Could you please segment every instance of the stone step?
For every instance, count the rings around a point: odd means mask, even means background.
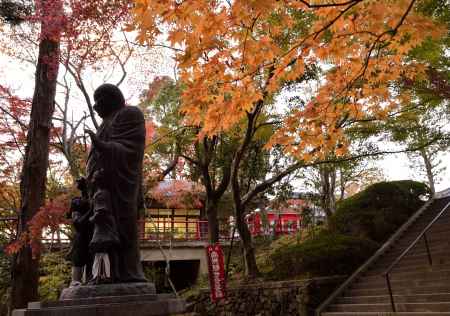
[[[410,225],[409,229],[405,231],[405,234],[408,234],[417,230],[417,231],[421,231],[429,225],[435,218],[437,214],[433,214],[432,216],[422,216],[420,217],[414,222]],[[450,222],[450,216],[440,217],[437,221],[436,220],[432,226],[432,227],[444,224]]]
[[[397,303],[407,303],[430,302],[450,302],[450,292],[446,293],[421,294],[411,295],[394,295],[394,301]],[[390,303],[390,297],[387,295],[381,295],[377,296],[349,296],[339,297],[336,302],[338,304],[360,304],[383,303]]]
[[[400,236],[400,240],[406,237],[416,237],[435,219],[435,215],[431,216],[425,217],[419,217],[416,221],[412,223],[406,231]],[[432,233],[434,231],[447,231],[450,223],[450,216],[447,215],[446,217],[442,217],[436,221],[426,234]]]
[[[397,265],[402,266],[416,265],[425,264],[429,264],[428,256],[425,254],[421,255],[413,256],[406,256],[402,258]],[[433,263],[440,264],[450,263],[450,251],[440,252],[434,252],[434,253],[430,251],[431,258]],[[381,258],[375,265],[378,267],[389,267],[397,258],[391,257],[392,258],[386,257],[388,258]]]
[[[16,309],[12,312],[12,316],[97,316],[111,316],[115,315],[126,316],[164,316],[182,313],[186,310],[186,304],[184,300],[180,299],[169,299],[161,301],[159,300],[139,301],[116,303],[102,304],[74,305],[40,308]]]
[[[447,219],[440,219],[434,223],[431,227],[426,233],[426,235],[427,235],[434,232],[438,232],[449,231],[449,227],[450,219],[446,218]],[[428,221],[425,221],[423,227],[421,226],[423,225],[417,225],[417,227],[412,227],[404,233],[404,236],[408,236],[415,235],[416,237],[420,235],[425,228],[430,223],[432,219]]]
[[[433,265],[429,266],[428,255],[424,240],[420,240],[409,252],[393,269],[390,274],[391,284],[397,309],[395,315],[416,316],[439,316],[450,315],[450,210],[437,220],[426,234]],[[322,316],[382,316],[393,315],[389,294],[384,274],[387,269],[412,243],[450,200],[450,198],[435,200],[409,227],[390,248],[365,272],[358,277],[348,289],[329,306],[326,312],[321,313]]]
[[[443,243],[448,242],[449,231],[443,232],[438,232],[440,231],[437,232],[432,232],[429,234],[427,234],[427,239],[429,243],[433,242],[438,243]],[[419,236],[415,235],[411,235],[413,236],[406,236],[395,243],[394,246],[397,249],[405,249]],[[424,241],[420,241],[421,244]]]
[[[420,215],[412,224],[413,225],[424,223],[429,223],[432,221],[439,215],[440,211],[441,210],[438,211]],[[436,223],[440,222],[444,222],[450,219],[450,217],[448,211],[447,212],[441,215],[436,222]]]
[[[444,278],[440,276],[428,279],[413,279],[391,280],[391,286],[393,290],[405,288],[415,287],[430,286],[444,286],[448,284],[450,289],[450,278]],[[383,277],[378,280],[370,281],[362,280],[359,282],[354,283],[351,287],[351,289],[377,288],[387,286],[386,280]]]
[[[449,252],[450,254],[450,241],[448,241],[444,243],[435,243],[429,244],[429,248],[431,253],[438,252]],[[416,244],[416,246],[409,251],[406,256],[428,255],[427,254],[426,247],[424,243],[422,242],[423,243]],[[393,249],[390,251],[388,251],[379,259],[384,258],[396,258],[402,254],[406,249],[406,248],[402,249]],[[449,234],[450,236],[450,231]]]
[[[32,309],[47,308],[81,305],[107,304],[118,303],[126,303],[144,301],[153,301],[159,299],[171,299],[176,297],[163,297],[159,294],[142,294],[138,295],[129,295],[117,296],[95,297],[89,298],[67,299],[59,301],[44,301],[28,302],[28,308]]]
[[[411,232],[415,230],[416,229],[422,231],[427,225],[433,221],[438,214],[439,213],[437,213],[433,214],[423,215],[418,218],[410,225],[409,229],[405,232],[406,234]],[[437,220],[433,225],[432,227],[436,225],[444,224],[450,222],[450,216],[446,215],[444,215]]]
[[[450,284],[446,283],[448,284],[442,285],[442,284],[430,286],[413,287],[392,289],[394,295],[405,295],[426,294],[435,293],[450,292]],[[372,296],[389,295],[387,286],[382,286],[374,288],[370,288],[354,289],[351,288],[344,292],[344,296]]]
[[[434,271],[438,271],[446,269],[450,267],[448,260],[446,261],[442,259],[437,260],[435,259],[432,266],[429,265],[428,260],[417,264],[402,264],[400,263],[391,270],[392,274],[397,273],[412,272],[416,271],[418,272],[429,271],[433,270]],[[367,271],[367,275],[377,275],[385,273],[390,264],[385,264],[381,265],[378,265],[373,268]]]
[[[445,277],[445,279],[450,278],[450,266],[446,269],[440,270],[416,271],[397,273],[399,272],[390,274],[390,279],[393,280],[415,279],[434,278]],[[374,275],[365,275],[360,278],[360,280],[374,281],[381,280],[385,280],[384,274],[378,274]]]
[[[415,258],[428,257],[428,253],[425,247],[421,245],[417,245],[417,248],[414,248],[407,252],[402,259],[403,260],[411,259]],[[443,245],[434,244],[436,245],[429,246],[429,252],[432,257],[436,255],[439,256],[446,256],[450,255],[450,248],[449,244]],[[398,258],[401,254],[395,253],[386,253],[384,256],[380,257],[378,261],[373,264],[378,264],[384,261],[390,261],[392,262]],[[449,234],[450,236],[450,231]]]
[[[446,312],[450,311],[450,302],[435,302],[431,303],[423,302],[418,303],[402,303],[396,304],[396,311],[401,312]],[[391,304],[331,304],[328,309],[331,312],[389,312],[393,310]]]

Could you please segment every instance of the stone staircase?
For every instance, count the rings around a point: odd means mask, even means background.
[[[393,314],[389,293],[384,274],[389,267],[420,234],[423,230],[440,212],[450,201],[450,196],[432,199],[406,223],[397,232],[369,261],[355,272],[316,312],[316,316],[349,316],[410,315],[431,316],[450,315],[450,206],[431,227],[426,235],[432,259],[432,265],[430,266],[423,237],[394,268],[390,273],[391,286],[397,312]]]

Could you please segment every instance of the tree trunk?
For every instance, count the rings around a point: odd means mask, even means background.
[[[424,161],[425,166],[428,180],[429,185],[432,196],[436,195],[435,194],[435,184],[432,165],[430,160],[428,154],[424,148],[423,147],[420,151],[420,153]]]
[[[209,240],[211,244],[215,244],[215,243],[219,242],[219,225],[217,215],[218,217],[218,201],[210,197],[207,197],[206,204],[206,212],[208,220],[208,230]]]
[[[345,197],[345,193],[346,181],[344,179],[342,168],[339,173],[340,177],[339,183],[340,189],[339,201],[342,201]]]
[[[249,278],[256,278],[260,274],[256,262],[255,252],[253,246],[250,232],[244,218],[246,202],[243,203],[241,196],[241,191],[239,182],[239,169],[251,142],[255,131],[255,125],[261,110],[264,104],[264,99],[260,99],[256,104],[252,112],[247,114],[248,120],[244,138],[238,149],[233,156],[233,159],[231,165],[231,171],[230,180],[236,218],[236,223],[242,242],[244,249],[244,254],[246,266],[246,273]]]
[[[321,181],[321,201],[322,207],[326,215],[327,219],[334,213],[335,209],[335,196],[334,196],[336,180],[336,174],[335,169],[329,166],[325,165],[319,169]]]
[[[21,238],[27,233],[28,223],[44,203],[49,154],[49,139],[51,127],[51,120],[54,110],[54,102],[59,59],[59,41],[55,40],[56,37],[43,36],[40,42],[35,81],[35,89],[32,104],[26,150],[22,168],[20,188],[21,194],[21,204],[17,232],[17,238]],[[31,245],[27,244],[14,256],[11,269],[12,283],[10,310],[26,307],[28,302],[38,300],[39,260],[39,254],[32,252]],[[45,22],[42,22],[41,31],[45,29]],[[43,1],[45,7],[46,2]]]
[[[259,276],[260,272],[257,266],[255,252],[252,241],[252,238],[249,230],[244,218],[244,214],[243,210],[236,210],[236,223],[242,243],[244,250],[245,270],[246,274],[249,278],[253,279]]]

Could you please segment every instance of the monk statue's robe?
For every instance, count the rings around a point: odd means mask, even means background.
[[[95,135],[105,144],[104,148],[91,147],[87,163],[87,179],[90,184],[89,190],[91,199],[97,191],[91,181],[95,171],[102,169],[107,179],[108,187],[111,199],[112,213],[116,220],[119,239],[119,244],[117,252],[117,270],[119,275],[118,282],[146,282],[141,266],[138,242],[138,202],[140,198],[142,174],[142,167],[146,133],[145,129],[144,116],[139,108],[131,106],[124,106],[105,119]]]

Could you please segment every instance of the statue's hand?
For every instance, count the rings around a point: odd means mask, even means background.
[[[89,136],[94,147],[101,151],[105,149],[106,148],[106,144],[105,142],[100,140],[93,131],[89,129],[85,129],[84,132],[89,135]]]
[[[91,139],[91,141],[94,143],[97,139],[98,141],[98,139],[96,135],[93,131],[89,129],[85,129],[84,131],[86,135],[87,133]]]
[[[76,180],[77,188],[79,190],[82,192],[85,192],[87,189],[87,179],[84,177],[80,177],[80,178]]]

